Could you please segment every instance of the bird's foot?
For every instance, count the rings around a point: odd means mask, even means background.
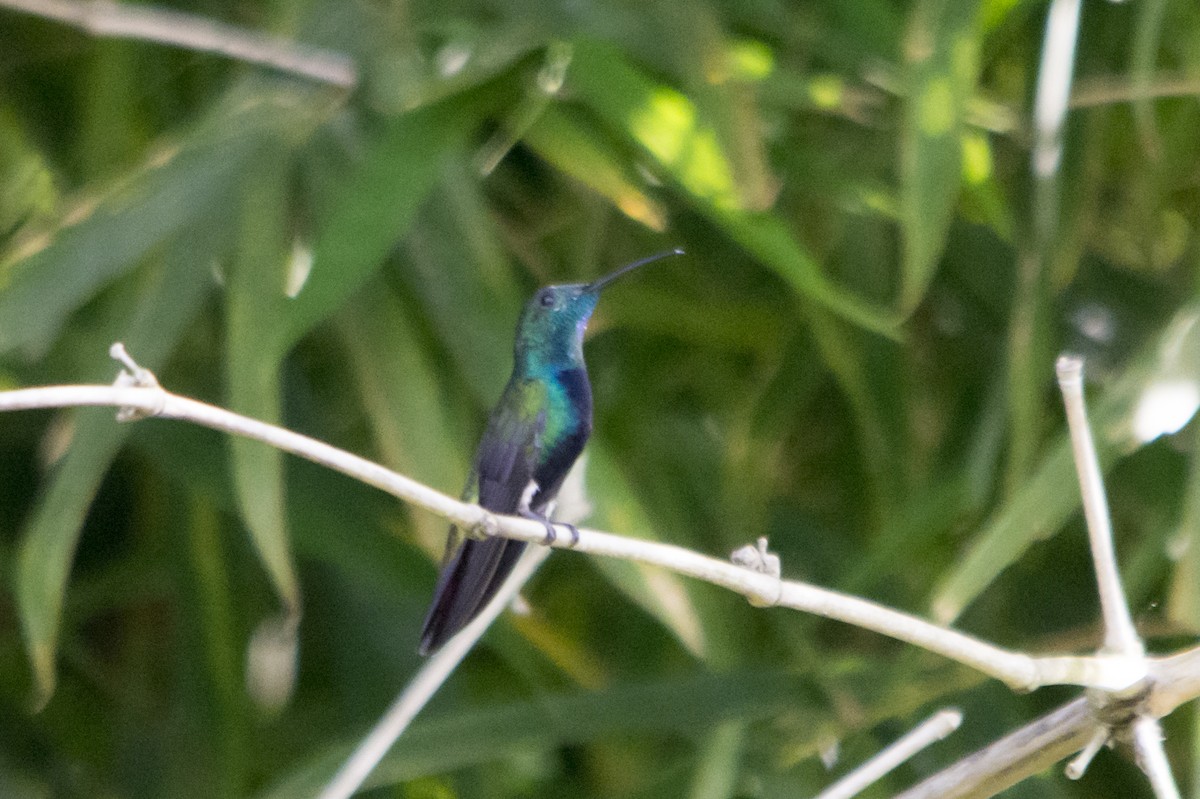
[[[573,547],[579,542],[579,533],[577,527],[572,524],[564,522],[553,522],[546,516],[528,510],[520,513],[521,517],[542,523],[546,530],[546,535],[541,543],[545,546],[551,546],[557,541],[557,533],[555,529],[555,523],[564,526],[571,532],[571,542],[570,546]]]
[[[571,537],[571,541],[567,548],[574,548],[579,543],[580,537],[578,529],[576,526],[570,523],[562,522],[556,523],[564,526],[570,531]]]

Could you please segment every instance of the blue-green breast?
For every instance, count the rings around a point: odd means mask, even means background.
[[[540,488],[535,504],[543,504],[556,495],[566,475],[586,444],[592,429],[592,398],[590,384],[584,367],[578,366],[555,371],[546,381],[546,415],[540,450],[535,462],[534,477]]]

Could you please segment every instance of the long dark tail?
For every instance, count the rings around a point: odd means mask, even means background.
[[[467,539],[445,564],[440,572],[432,603],[424,622],[418,651],[422,655],[432,654],[473,619],[489,602],[510,573],[526,545],[522,542],[498,537],[481,540]]]

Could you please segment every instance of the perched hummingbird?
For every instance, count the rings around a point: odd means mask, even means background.
[[[590,283],[545,286],[526,303],[516,329],[513,371],[500,399],[492,410],[462,498],[495,513],[517,515],[546,524],[548,545],[556,538],[553,525],[545,515],[592,430],[592,396],[582,352],[583,335],[602,290],[624,274],[655,260],[684,253],[679,248],[631,263]],[[513,568],[526,543],[499,537],[473,539],[452,526],[434,596],[423,626],[419,653],[430,655],[466,625],[487,605]],[[575,537],[578,531],[567,525]]]

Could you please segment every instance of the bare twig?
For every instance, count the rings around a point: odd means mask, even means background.
[[[1078,751],[1100,747],[1109,740],[1108,730],[1123,727],[1132,728],[1142,718],[1158,719],[1200,694],[1200,648],[1193,648],[1170,657],[1150,659],[1149,694],[1135,702],[1117,703],[1102,709],[1086,697],[1080,697],[1033,721],[973,754],[958,761],[899,795],[895,799],[977,799],[995,795]],[[1082,773],[1082,768],[1070,776],[1077,779]]]
[[[1120,580],[1113,544],[1111,521],[1101,472],[1086,414],[1082,385],[1083,362],[1079,357],[1063,355],[1057,362],[1057,374],[1064,401],[1076,468],[1079,479],[1082,502],[1096,574],[1101,608],[1105,629],[1104,649],[1111,653],[1140,659],[1145,650],[1133,622]]]
[[[1200,695],[1200,647],[1194,647],[1171,655],[1152,659],[1149,677],[1154,689],[1146,700],[1146,713],[1155,718],[1162,718],[1169,714],[1179,706]]]
[[[1133,623],[1120,581],[1112,541],[1111,523],[1099,464],[1088,424],[1082,390],[1082,360],[1066,355],[1058,360],[1057,372],[1064,399],[1105,622],[1105,644],[1102,650],[1125,660],[1134,675],[1140,671],[1143,676],[1126,689],[1094,691],[944,770],[901,795],[902,799],[986,797],[999,792],[1073,752],[1083,750],[1067,767],[1067,776],[1078,780],[1098,751],[1114,737],[1132,743],[1135,757],[1159,799],[1175,799],[1179,796],[1163,747],[1159,719],[1200,690],[1200,649],[1194,648],[1166,658],[1148,658]]]
[[[448,642],[422,666],[378,722],[364,738],[319,795],[318,799],[348,799],[356,792],[417,714],[428,702],[491,624],[508,605],[549,554],[549,548],[537,547],[527,549],[495,596],[478,616]]]
[[[934,715],[821,793],[816,799],[850,799],[928,746],[947,737],[961,725],[962,713],[956,709],[945,709]]]
[[[1081,697],[1043,716],[971,755],[960,760],[895,797],[895,799],[977,799],[992,796],[1078,751],[1087,744],[1095,727],[1095,716],[1087,700]]]
[[[1078,34],[1081,0],[1053,0],[1048,16],[1038,80],[1034,114],[1035,138],[1033,161],[1035,176],[1045,179],[1058,171],[1062,153],[1062,130],[1067,111],[1074,70],[1074,57]]]
[[[1112,537],[1112,526],[1099,463],[1087,418],[1082,385],[1083,361],[1075,356],[1061,356],[1056,364],[1058,379],[1064,400],[1097,582],[1105,632],[1104,651],[1127,657],[1132,663],[1140,663],[1149,671],[1144,645],[1134,625],[1120,580]],[[1161,728],[1157,719],[1140,710],[1129,727],[1136,762],[1146,774],[1158,799],[1175,799],[1179,797],[1162,744]],[[1107,725],[1097,727],[1091,744],[1083,754],[1068,766],[1068,776],[1078,778],[1085,770],[1099,743],[1110,736],[1112,728]]]
[[[1136,720],[1132,725],[1132,740],[1136,762],[1148,778],[1156,799],[1180,799],[1180,792],[1175,783],[1163,745],[1163,738],[1161,726],[1156,718],[1143,717]]]
[[[1108,743],[1110,736],[1110,730],[1104,726],[1097,726],[1094,730],[1091,738],[1083,749],[1067,766],[1064,771],[1067,777],[1072,780],[1077,780],[1082,777],[1099,751]]]
[[[790,607],[854,624],[922,647],[972,667],[1020,690],[1053,683],[1082,685],[1100,689],[1097,696],[1121,698],[1137,683],[1142,691],[1131,711],[1121,707],[1116,717],[1108,710],[1102,720],[1087,699],[1080,699],[1005,738],[902,795],[909,799],[928,796],[987,796],[1085,747],[1100,725],[1112,729],[1129,728],[1136,717],[1158,718],[1200,694],[1200,646],[1162,659],[1120,655],[1036,657],[1004,649],[862,599],[798,582],[781,580],[764,542],[756,549],[762,568],[709,558],[678,547],[581,528],[576,550],[657,565],[743,593],[752,603]],[[152,415],[180,419],[259,440],[344,473],[433,512],[460,526],[484,529],[516,539],[535,542],[543,540],[545,531],[539,523],[514,517],[495,517],[478,506],[466,504],[371,462],[302,435],[169,393],[117,347],[113,353],[127,368],[114,386],[60,386],[0,392],[0,410],[82,406],[116,406],[124,419]],[[363,749],[370,750],[354,768],[355,779],[363,779],[432,690],[434,666],[420,676],[423,685],[402,696]]]
[[[249,31],[191,14],[143,5],[126,5],[110,0],[0,0],[0,8],[7,8],[58,21],[94,36],[143,40],[203,52],[220,54],[249,63],[263,65],[325,83],[349,89],[356,88],[358,81],[357,69],[351,58],[339,52],[307,46],[288,40]]]

